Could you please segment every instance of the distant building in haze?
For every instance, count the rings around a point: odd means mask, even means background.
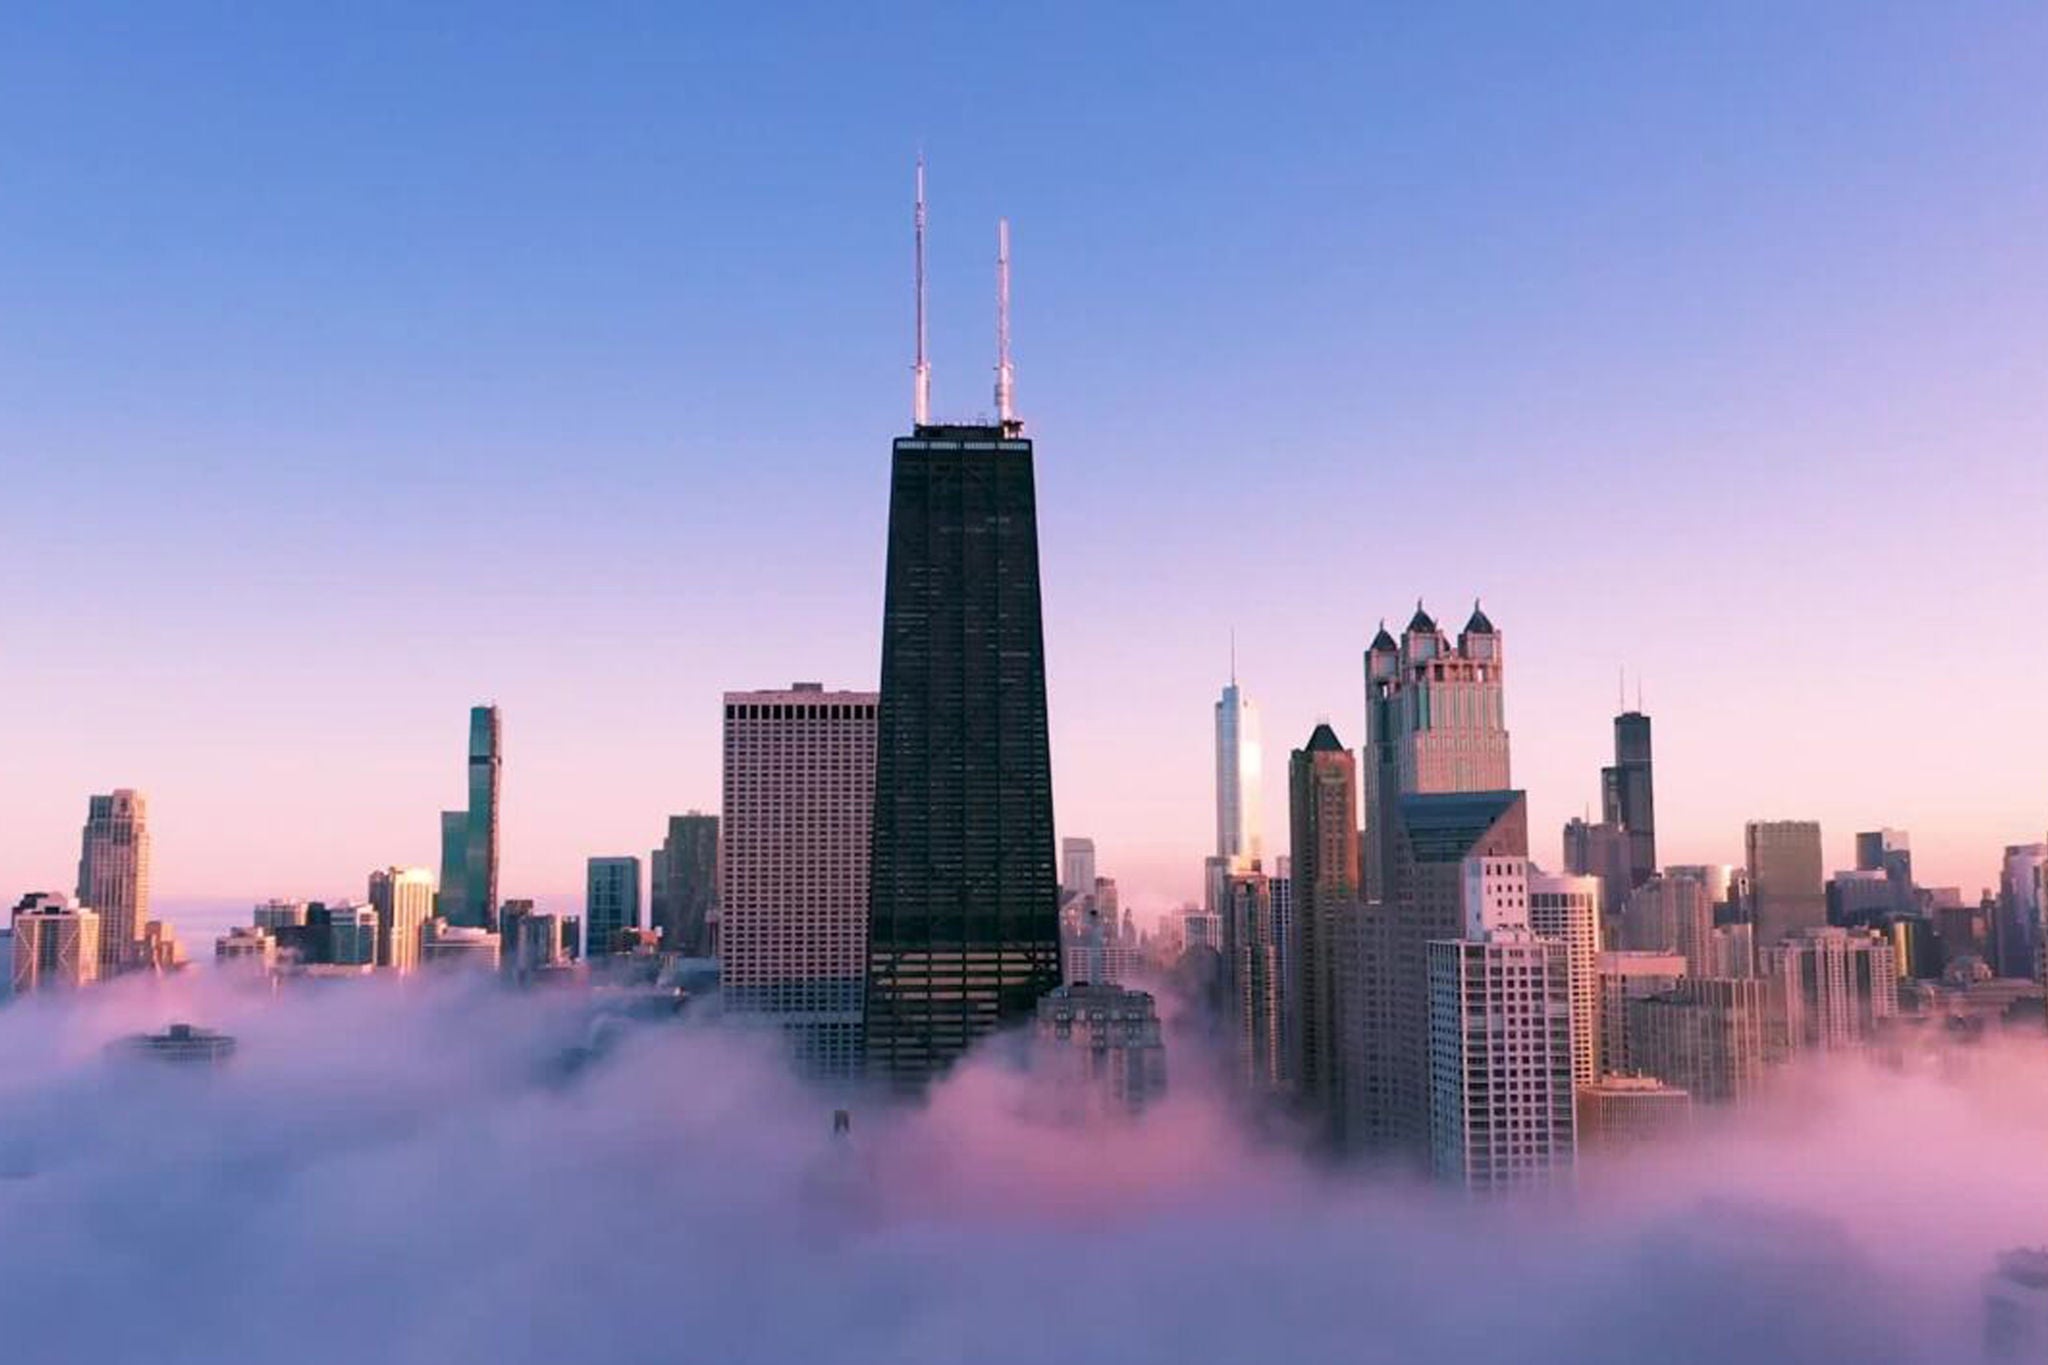
[[[724,695],[720,990],[727,1015],[779,1026],[800,1067],[816,1077],[847,1080],[858,1074],[863,1054],[862,1007],[864,995],[878,696],[874,692],[827,691],[818,683],[799,683],[784,691],[729,692]]]
[[[1752,821],[1745,827],[1745,847],[1756,948],[1759,954],[1798,930],[1826,926],[1826,907],[1820,825],[1811,821]]]
[[[402,974],[417,969],[425,924],[433,917],[435,890],[431,873],[425,868],[392,867],[370,872],[366,894],[378,920],[377,965]]]
[[[1232,675],[1215,706],[1216,812],[1216,837],[1215,856],[1223,860],[1226,871],[1240,871],[1263,859],[1263,766],[1259,712],[1254,702],[1242,692],[1235,675],[1234,649]]]
[[[2038,976],[2043,938],[2043,872],[2048,866],[2048,844],[2032,843],[2005,847],[1992,940],[1994,970],[2001,976],[2032,979]]]
[[[1630,951],[1675,952],[1684,956],[1692,975],[1712,975],[1713,907],[1706,884],[1695,877],[1675,870],[1651,877],[1629,894],[1621,917],[1619,946]]]
[[[1620,828],[1628,843],[1630,879],[1624,893],[1642,885],[1657,871],[1654,809],[1651,719],[1639,709],[1620,713],[1614,720],[1614,763],[1602,770],[1603,823]]]
[[[686,957],[706,958],[715,954],[714,927],[719,911],[720,824],[717,816],[694,811],[669,817],[663,844],[650,855],[650,927],[660,932],[663,948]]]
[[[1867,1040],[1882,1023],[1898,1013],[1897,970],[1891,942],[1879,934],[1824,926],[1799,930],[1777,944],[1761,950],[1759,972],[1773,989],[1773,1003],[1782,1009],[1786,1042],[1789,1047],[1829,1051],[1851,1048]]]
[[[1113,985],[1065,985],[1041,995],[1035,1006],[1036,1059],[1046,1075],[1084,1099],[1087,1109],[1114,1114],[1135,1114],[1164,1095],[1167,1082],[1165,1052],[1153,996]]]
[[[1283,1006],[1285,994],[1283,928],[1276,913],[1272,880],[1254,865],[1248,870],[1233,873],[1228,877],[1225,913],[1232,923],[1228,936],[1235,952],[1230,974],[1234,1001],[1235,1057],[1239,1081],[1252,1093],[1277,1094],[1286,1087],[1289,1077]]]
[[[469,970],[496,973],[500,965],[500,942],[497,933],[474,926],[449,925],[437,919],[429,922],[423,937],[421,961],[423,968],[431,970]]]
[[[1699,1103],[1741,1103],[1758,1096],[1764,1084],[1772,1025],[1772,993],[1766,982],[1754,978],[1741,980],[1688,978],[1666,993],[1627,1001],[1630,1056],[1643,1072],[1689,1092]]]
[[[28,894],[12,908],[11,993],[17,996],[44,990],[79,988],[93,983],[101,977],[101,918],[91,907],[71,905],[61,893],[41,892]]]
[[[1686,1091],[1645,1075],[1607,1075],[1594,1084],[1580,1087],[1577,1096],[1578,1141],[1581,1152],[1612,1152],[1652,1145],[1684,1134],[1692,1122],[1692,1098]]]
[[[464,922],[467,912],[465,907],[468,851],[468,814],[466,809],[440,812],[440,871],[435,899],[435,915],[453,924]]]
[[[499,902],[500,804],[503,760],[501,715],[495,705],[472,707],[468,755],[468,804],[465,855],[464,923],[495,930]]]
[[[76,890],[77,904],[98,914],[99,976],[110,976],[139,965],[137,948],[149,919],[151,849],[146,799],[140,791],[120,789],[91,797],[84,830]]]
[[[268,974],[277,967],[277,942],[269,930],[253,926],[234,926],[214,941],[216,966],[248,970]]]
[[[1060,884],[1062,899],[1088,894],[1094,888],[1097,878],[1096,848],[1093,838],[1070,836],[1061,840],[1061,877]]]
[[[1603,951],[1600,960],[1600,1071],[1602,1075],[1635,1073],[1644,1069],[1634,1050],[1629,1031],[1629,1002],[1664,994],[1676,989],[1691,973],[1685,958],[1673,953],[1633,951]]]
[[[596,957],[618,951],[622,931],[641,928],[640,881],[640,860],[634,856],[589,857],[586,867],[586,890],[584,924],[588,939],[585,956]]]
[[[1618,824],[1608,823],[1590,824],[1578,817],[1567,822],[1563,832],[1562,854],[1567,874],[1597,877],[1602,885],[1601,917],[1610,935],[1618,935],[1620,920],[1633,884],[1633,845],[1628,831]]]

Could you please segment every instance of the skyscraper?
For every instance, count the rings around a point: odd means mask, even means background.
[[[468,756],[469,800],[466,831],[463,924],[496,929],[499,881],[499,807],[502,761],[501,717],[495,705],[472,707]]]
[[[1507,790],[1510,786],[1509,738],[1504,718],[1504,653],[1502,637],[1477,603],[1454,649],[1420,602],[1398,644],[1382,625],[1365,656],[1367,722],[1365,891],[1369,900],[1385,899],[1398,831],[1397,808],[1402,795]]]
[[[1284,1088],[1288,1075],[1283,1018],[1284,979],[1281,974],[1284,957],[1271,880],[1256,867],[1229,875],[1226,912],[1232,923],[1227,936],[1234,946],[1235,958],[1232,968],[1237,1075],[1250,1093],[1275,1094]]]
[[[2042,945],[2043,895],[2042,874],[2048,867],[2048,844],[2032,843],[2006,847],[2003,854],[1997,913],[1992,926],[1993,967],[2000,977],[2035,978]]]
[[[866,1050],[870,1074],[900,1089],[917,1089],[987,1032],[1033,1016],[1038,997],[1058,985],[1060,962],[1033,448],[1012,412],[1007,319],[1007,228],[1000,231],[996,419],[991,425],[932,423],[923,353],[922,174],[918,207],[918,365],[913,431],[894,441],[883,624],[866,1005]]]
[[[1262,752],[1259,715],[1256,705],[1243,694],[1235,676],[1234,651],[1232,677],[1215,706],[1216,806],[1216,856],[1224,860],[1228,871],[1241,871],[1263,858],[1262,805],[1263,801]]]
[[[1619,947],[1642,952],[1677,952],[1685,958],[1691,975],[1712,975],[1713,910],[1706,884],[1695,876],[1674,870],[1648,880],[1629,895],[1620,922]]]
[[[1665,993],[1627,1000],[1629,1045],[1633,1062],[1648,1074],[1686,1091],[1699,1103],[1741,1103],[1760,1093],[1765,1076],[1772,991],[1761,979],[1687,978]]]
[[[367,894],[378,920],[377,965],[405,974],[417,969],[424,927],[434,912],[434,887],[431,874],[424,868],[393,867],[369,873]]]
[[[1341,1061],[1342,1003],[1338,995],[1344,979],[1347,942],[1357,933],[1360,889],[1357,762],[1326,722],[1317,724],[1304,747],[1292,753],[1289,766],[1292,888],[1295,935],[1287,953],[1292,965],[1291,995],[1298,1004],[1293,1017],[1294,1035],[1288,1039],[1288,1071],[1305,1106],[1341,1141],[1342,1116]]]
[[[1751,891],[1755,949],[1760,954],[1797,930],[1826,925],[1826,904],[1820,826],[1813,821],[1752,821],[1745,828],[1746,859]]]
[[[1574,816],[1564,827],[1562,845],[1563,863],[1567,874],[1597,877],[1601,885],[1600,915],[1611,933],[1617,933],[1633,880],[1631,835],[1619,825],[1606,822],[1591,824]]]
[[[1071,836],[1061,840],[1061,873],[1060,888],[1063,899],[1092,894],[1097,880],[1096,848],[1092,838]]]
[[[62,893],[31,893],[12,909],[11,993],[20,995],[40,990],[75,988],[93,983],[101,976],[101,917],[90,907],[69,905]]]
[[[79,907],[94,910],[98,916],[99,976],[109,976],[137,965],[137,948],[149,919],[150,875],[150,846],[146,797],[133,789],[117,789],[108,794],[91,796],[83,836],[76,892]]]
[[[1910,887],[1913,883],[1912,860],[1909,835],[1903,830],[1884,828],[1874,831],[1860,832],[1855,835],[1857,870],[1884,872],[1899,884]]]
[[[434,914],[452,924],[469,923],[465,904],[468,846],[468,814],[466,810],[441,811],[440,873],[435,898]]]
[[[1599,912],[1600,884],[1592,877],[1545,874],[1532,869],[1527,876],[1527,925],[1536,935],[1565,945],[1567,951],[1572,1081],[1575,1086],[1591,1085],[1599,1079],[1601,979],[1600,964],[1603,945]]]
[[[663,949],[689,957],[709,957],[717,951],[712,934],[719,907],[720,827],[718,816],[693,811],[669,816],[664,841],[651,857],[651,928],[660,932]]]
[[[1867,1039],[1880,1023],[1898,1014],[1896,961],[1890,941],[1882,935],[1827,926],[1800,930],[1760,952],[1759,974],[1772,988],[1772,1004],[1782,1010],[1783,1045],[1828,1051],[1851,1048]]]
[[[586,869],[586,895],[584,921],[588,937],[584,955],[594,958],[617,950],[621,931],[641,928],[640,860],[634,856],[589,857]]]
[[[1651,719],[1639,709],[1623,712],[1614,718],[1614,764],[1602,770],[1603,821],[1624,831],[1628,845],[1629,883],[1622,894],[1644,884],[1657,870],[1652,772]]]
[[[720,980],[725,1012],[778,1025],[801,1067],[814,1076],[839,1080],[857,1075],[861,1059],[878,696],[873,692],[827,691],[817,683],[797,683],[786,691],[731,692],[724,695]]]

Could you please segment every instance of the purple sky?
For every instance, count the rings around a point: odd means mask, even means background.
[[[987,408],[994,217],[1012,217],[1019,404],[1038,440],[1057,812],[1141,904],[1195,896],[1211,833],[1210,712],[1235,627],[1241,678],[1266,713],[1270,832],[1282,831],[1284,751],[1326,715],[1348,744],[1362,739],[1360,652],[1383,614],[1399,627],[1419,594],[1452,626],[1478,593],[1506,634],[1515,767],[1546,860],[1561,821],[1596,801],[1618,666],[1642,675],[1657,727],[1660,852],[1667,861],[1734,861],[1746,817],[1821,819],[1835,866],[1859,827],[1909,828],[1926,881],[1987,885],[2002,845],[2048,837],[2043,469],[2048,469],[2048,11],[1851,2],[1567,16],[1472,4],[1407,13],[1180,11],[1171,23],[1079,5],[706,16],[669,7],[596,16],[498,10],[320,16],[216,10],[0,18],[0,343],[0,756],[0,895],[70,884],[87,793],[130,784],[150,793],[162,897],[356,894],[372,865],[435,862],[436,811],[461,800],[466,706],[493,697],[506,708],[506,893],[578,897],[586,855],[647,852],[670,811],[717,808],[718,693],[807,679],[872,686],[877,666],[888,441],[908,418],[908,164],[921,141],[932,163],[934,353],[940,414]]]

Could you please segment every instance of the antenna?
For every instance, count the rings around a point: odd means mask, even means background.
[[[1007,428],[1015,422],[1013,411],[1013,376],[1009,353],[1009,239],[1007,219],[999,219],[997,263],[997,338],[998,358],[994,393],[998,423]]]
[[[915,345],[913,417],[916,426],[928,425],[930,415],[930,368],[927,360],[926,325],[925,229],[926,223],[924,158],[920,150],[916,164],[914,213],[915,271]]]
[[[1617,683],[1617,711],[1626,711],[1626,696],[1625,665],[1618,666]]]

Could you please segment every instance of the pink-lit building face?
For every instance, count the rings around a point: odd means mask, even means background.
[[[787,1029],[802,1061],[826,1075],[849,1075],[858,1058],[867,948],[869,855],[874,790],[877,693],[825,691],[819,685],[799,684],[787,691],[727,693],[724,698],[721,983],[727,1011],[772,1016]]]

